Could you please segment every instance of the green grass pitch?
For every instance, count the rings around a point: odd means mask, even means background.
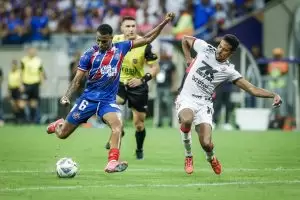
[[[79,128],[68,140],[59,140],[53,135],[46,135],[45,126],[14,126],[8,125],[0,129],[0,200],[58,200],[62,199],[83,200],[111,200],[115,199],[130,200],[206,200],[230,200],[234,199],[251,200],[293,200],[300,199],[300,133],[288,133],[276,131],[260,132],[251,132],[233,131],[229,132],[215,131],[213,136],[216,154],[223,165],[223,173],[219,176],[215,175],[206,161],[204,154],[199,145],[197,137],[193,132],[194,171],[192,175],[185,174],[183,167],[184,155],[179,133],[176,129],[166,128],[161,129],[147,128],[147,135],[145,145],[145,160],[136,160],[134,155],[135,145],[134,130],[128,127],[122,144],[121,159],[129,161],[129,167],[124,173],[106,174],[103,170],[107,162],[107,151],[103,148],[109,135],[109,129]],[[79,172],[74,179],[58,179],[55,173],[55,164],[58,158],[69,156],[79,164]]]

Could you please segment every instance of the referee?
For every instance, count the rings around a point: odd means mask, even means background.
[[[26,102],[26,104],[29,109],[29,113],[27,113],[27,120],[31,123],[38,123],[37,115],[39,99],[40,99],[40,95],[39,88],[45,77],[41,59],[36,55],[36,49],[34,48],[29,48],[28,50],[28,54],[22,58],[21,63],[21,67],[22,73],[21,78],[22,76],[22,82],[23,98]]]

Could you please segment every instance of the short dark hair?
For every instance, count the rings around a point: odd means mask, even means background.
[[[231,47],[231,50],[234,51],[238,48],[239,44],[240,43],[238,38],[234,35],[230,34],[226,34],[225,36],[224,34],[223,40],[224,40],[231,45],[232,49]]]
[[[98,26],[97,31],[98,32],[102,35],[107,35],[107,34],[111,35],[113,34],[113,30],[111,26],[107,24],[102,24]]]
[[[122,18],[121,25],[124,21],[129,20],[136,21],[136,19],[134,17],[130,16],[125,16]]]

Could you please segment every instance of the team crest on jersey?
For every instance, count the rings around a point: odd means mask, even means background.
[[[224,66],[222,66],[221,69],[221,71],[226,71],[226,67]]]
[[[73,119],[79,119],[80,117],[80,113],[78,112],[74,112],[72,115]]]
[[[136,63],[137,65],[138,61],[137,59],[133,59],[132,61],[135,65]]]

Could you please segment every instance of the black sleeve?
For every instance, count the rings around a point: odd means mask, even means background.
[[[73,60],[69,65],[69,71],[72,72],[74,64],[75,64]]]
[[[39,70],[41,72],[43,72],[44,71],[43,66],[44,65],[40,65]]]
[[[153,61],[158,59],[158,58],[156,54],[152,52],[152,48],[151,44],[148,44],[145,49],[145,53],[144,55],[146,60],[149,61]]]
[[[4,76],[3,75],[2,69],[0,69],[0,77]]]

